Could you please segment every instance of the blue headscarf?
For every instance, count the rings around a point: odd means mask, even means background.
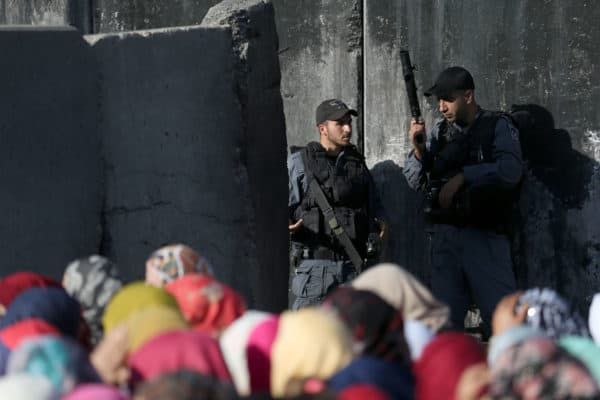
[[[350,386],[358,384],[368,384],[376,387],[384,391],[393,399],[414,399],[414,379],[409,369],[396,362],[390,362],[371,356],[363,356],[356,359],[332,377],[327,386],[337,393]]]
[[[70,392],[81,383],[100,383],[101,379],[91,364],[87,352],[75,341],[66,337],[48,336],[41,336],[33,339],[24,341],[16,350],[12,352],[9,358],[7,370],[7,374],[22,373],[44,376],[51,381],[53,386],[63,395]]]
[[[0,329],[10,326],[25,319],[36,318],[42,319],[60,330],[64,335],[75,338],[78,336],[81,318],[81,312],[79,303],[74,299],[62,288],[32,288],[19,295],[11,304],[8,308],[5,316],[0,321]]]

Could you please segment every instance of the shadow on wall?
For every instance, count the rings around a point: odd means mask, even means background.
[[[589,199],[589,190],[594,172],[599,167],[596,161],[573,149],[569,131],[556,127],[552,114],[544,107],[534,104],[513,105],[514,115],[520,125],[519,115],[529,115],[536,129],[521,137],[524,160],[527,162],[527,171],[521,193],[518,229],[515,229],[512,246],[516,277],[520,287],[529,287],[537,285],[550,286],[574,299],[580,308],[586,308],[584,301],[585,293],[569,293],[569,282],[577,276],[574,272],[588,266],[589,260],[587,247],[589,243],[584,243],[574,237],[568,218],[568,211],[581,209]],[[538,230],[540,220],[547,221],[549,243],[543,243],[551,253],[551,259],[539,259],[535,248],[537,242],[532,237],[541,234]]]
[[[527,163],[527,170],[520,201],[517,222],[513,237],[513,257],[515,261],[515,271],[520,288],[539,284],[550,285],[564,293],[563,284],[574,265],[563,265],[568,252],[582,255],[571,259],[574,264],[586,265],[586,243],[577,243],[567,230],[567,211],[574,209],[580,209],[589,197],[589,187],[597,162],[573,149],[567,130],[555,128],[553,115],[542,106],[534,104],[513,105],[511,112],[521,127],[529,123],[535,129],[522,129],[521,138],[524,157]],[[422,215],[423,195],[409,188],[402,173],[402,168],[391,159],[375,164],[372,170],[391,230],[390,242],[382,260],[402,264],[426,283],[430,280],[430,250],[426,224]],[[546,212],[552,243],[547,243],[554,257],[550,269],[545,269],[545,260],[538,260],[528,253],[527,245],[535,242],[530,237],[538,234],[534,226],[541,212]],[[531,204],[548,204],[541,210]],[[532,181],[538,181],[542,185],[534,185]]]

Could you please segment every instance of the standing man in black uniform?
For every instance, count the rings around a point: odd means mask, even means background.
[[[523,170],[518,130],[507,115],[482,109],[475,100],[475,86],[471,74],[464,68],[456,66],[445,69],[440,73],[434,85],[424,95],[436,97],[442,118],[428,134],[422,121],[412,121],[408,137],[414,147],[409,154],[403,171],[409,186],[414,189],[427,192],[429,199],[424,211],[432,227],[431,242],[432,288],[435,295],[450,306],[453,324],[458,328],[462,328],[467,309],[473,301],[479,306],[484,324],[483,329],[486,336],[490,335],[492,314],[500,298],[517,290],[511,260],[508,223],[518,192]]]
[[[291,237],[291,262],[295,269],[292,290],[296,297],[293,308],[296,309],[320,303],[327,293],[339,285],[354,278],[360,271],[356,261],[357,257],[351,257],[352,247],[363,262],[376,246],[367,245],[371,228],[378,228],[378,239],[383,240],[386,231],[372,178],[362,156],[350,141],[352,137],[352,117],[358,113],[336,98],[322,102],[316,109],[316,122],[320,138],[319,142],[312,142],[289,156],[287,161],[289,178],[289,230]],[[323,209],[328,206],[333,209],[338,226],[333,226]],[[328,203],[325,207],[319,199],[319,188],[313,187],[317,183]],[[349,239],[343,244],[340,227]]]

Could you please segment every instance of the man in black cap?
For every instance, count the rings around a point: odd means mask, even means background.
[[[367,246],[370,230],[377,227],[379,239],[384,240],[385,228],[372,179],[363,157],[351,143],[352,133],[352,117],[358,113],[339,100],[331,99],[323,102],[316,108],[316,124],[319,134],[319,142],[312,142],[288,156],[289,190],[289,230],[291,237],[291,249],[290,260],[296,272],[292,282],[292,291],[296,297],[293,308],[296,309],[320,303],[327,293],[339,285],[354,278],[363,266],[371,246]],[[327,208],[333,209],[333,213],[329,213]]]
[[[423,121],[412,120],[409,135],[413,147],[406,161],[403,172],[410,187],[427,192],[424,212],[431,226],[432,291],[450,306],[453,325],[462,329],[467,308],[475,301],[481,310],[484,334],[489,335],[492,313],[498,301],[504,296],[516,290],[508,237],[511,216],[523,170],[518,131],[506,114],[482,110],[475,101],[474,82],[470,73],[462,67],[450,67],[441,72],[434,85],[424,95],[437,97],[439,110],[443,117],[427,135]]]

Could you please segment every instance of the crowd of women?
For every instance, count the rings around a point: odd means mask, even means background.
[[[321,306],[274,314],[257,310],[247,310],[243,296],[219,280],[219,272],[202,255],[184,244],[161,247],[147,258],[145,282],[122,283],[117,266],[99,255],[76,260],[66,267],[62,282],[31,272],[16,272],[0,280],[0,400],[187,400],[248,398],[351,399],[600,399],[600,350],[595,341],[600,340],[600,298],[593,299],[587,319],[571,307],[568,301],[549,288],[536,288],[510,295],[499,302],[493,317],[493,336],[487,344],[449,325],[449,311],[414,276],[395,264],[380,264],[365,271],[349,285],[332,291]]]

